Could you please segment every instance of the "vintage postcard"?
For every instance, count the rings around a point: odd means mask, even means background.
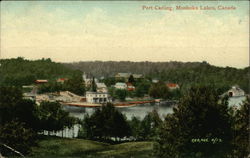
[[[0,26],[0,158],[11,157],[78,157],[89,158],[93,157],[114,158],[250,158],[249,135],[250,131],[249,120],[250,95],[249,36],[249,1],[141,1],[97,1],[1,1]]]

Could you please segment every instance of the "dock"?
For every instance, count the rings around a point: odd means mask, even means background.
[[[113,103],[115,107],[129,107],[138,105],[148,103],[153,103],[157,101],[153,100],[146,100],[144,101],[137,101],[121,102]],[[96,107],[100,107],[104,104],[87,103],[88,102],[61,102],[61,104],[68,105],[68,106],[83,107],[88,107],[92,108]]]

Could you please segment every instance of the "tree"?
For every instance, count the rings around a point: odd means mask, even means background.
[[[64,129],[64,127],[70,127],[74,124],[76,120],[74,118],[70,117],[68,112],[64,111],[61,107],[61,104],[57,102],[48,102],[44,101],[40,104],[39,109],[39,115],[40,125],[40,129],[50,131],[58,131]]]
[[[36,134],[32,129],[28,128],[25,127],[27,127],[24,123],[20,122],[17,120],[13,120],[3,125],[0,125],[0,145],[6,145],[23,154],[25,154],[29,153],[31,146],[35,144],[35,138]],[[11,155],[12,151],[4,147],[4,150],[0,150],[3,155]]]
[[[227,156],[231,151],[232,130],[231,127],[232,123],[230,117],[227,105],[224,101],[219,103],[219,99],[218,95],[215,89],[211,87],[192,87],[189,91],[181,100],[178,107],[174,108],[174,113],[167,116],[160,131],[160,136],[155,150],[158,156],[163,157],[179,157],[196,158],[201,157],[222,158]]]
[[[250,98],[248,96],[247,99],[241,106],[240,109],[235,112],[234,119],[234,124],[233,126],[235,135],[234,136],[233,144],[234,146],[234,150],[233,157],[236,158],[243,158],[248,156],[250,152],[249,139],[250,128],[249,123],[250,102]]]
[[[13,111],[18,104],[22,99],[22,93],[20,88],[12,87],[0,87],[0,124],[2,125],[6,123],[7,122],[11,121],[15,116],[15,113],[14,115]]]
[[[15,119],[17,119],[22,122],[24,122],[27,128],[31,128],[36,131],[38,130],[38,126],[37,128],[38,122],[37,113],[37,109],[36,105],[34,101],[28,100],[22,98],[22,92],[20,88],[12,87],[0,87],[0,125],[2,125]]]
[[[95,78],[93,77],[91,84],[91,91],[96,92],[97,90],[97,86],[95,82]]]
[[[128,79],[128,82],[133,84],[134,85],[135,84],[135,80],[133,76],[134,75],[130,75]]]
[[[35,79],[46,79],[50,81],[52,81],[62,77],[62,76],[65,77],[70,78],[77,74],[77,75],[81,75],[81,71],[71,69],[67,67],[62,64],[53,62],[49,59],[35,60],[32,61],[23,59],[24,58],[18,58],[14,59],[1,59],[0,62],[1,63],[0,70],[0,85],[3,86],[20,86],[34,84]]]
[[[150,82],[143,80],[145,81],[140,82],[136,88],[135,91],[136,96],[138,97],[142,97],[146,94],[148,94],[150,86],[151,86]]]
[[[170,95],[171,99],[177,99],[175,100],[180,99],[181,95],[181,90],[179,89],[175,89],[170,91]]]
[[[116,81],[114,77],[109,77],[105,78],[102,80],[108,88],[109,87],[112,85],[115,85]]]
[[[73,77],[68,80],[64,82],[63,87],[63,89],[74,93],[80,95],[84,95],[85,91],[84,81],[83,80],[81,76],[82,75],[74,75]]]
[[[120,138],[131,135],[130,134],[130,128],[123,114],[116,110],[111,103],[107,103],[106,105],[103,105],[101,109],[96,109],[96,110],[93,115],[89,116],[88,115],[84,118],[83,125],[82,134],[81,136],[88,139],[108,140],[112,137],[116,138]]]
[[[38,129],[38,120],[36,116],[37,109],[36,108],[36,104],[30,100],[26,100],[22,98],[22,92],[20,88],[12,87],[0,87],[0,142],[13,148],[24,154],[28,153],[30,148],[34,144],[36,133],[35,133]],[[8,154],[12,152],[9,150],[4,150],[4,154]]]
[[[140,135],[143,141],[144,140],[153,140],[157,138],[158,138],[158,133],[160,126],[161,128],[162,121],[159,116],[157,111],[154,109],[153,111],[147,114],[141,122],[140,127]]]
[[[54,81],[55,82],[51,82],[39,85],[38,87],[38,91],[39,93],[54,92],[58,92],[64,90],[63,87],[64,86],[60,83],[58,83]]]
[[[111,136],[115,137],[122,138],[126,136],[129,136],[131,132],[130,129],[130,127],[126,120],[125,116],[121,113],[119,111],[115,110],[109,123],[112,128],[110,132],[111,132]]]
[[[140,121],[138,118],[134,117],[133,117],[131,121],[129,121],[132,136],[137,140],[154,140],[160,136],[158,136],[159,132],[159,128],[161,127],[162,123],[162,121],[159,116],[157,111],[154,109],[153,111],[149,113]]]
[[[123,89],[116,89],[115,92],[115,98],[117,98],[123,101],[124,101],[127,95],[127,91]]]
[[[141,122],[137,117],[132,117],[131,121],[129,121],[129,123],[131,130],[131,134],[134,138],[136,140],[142,140],[143,139],[140,135],[140,128],[141,130],[140,126]]]
[[[169,90],[165,83],[161,81],[159,82],[154,84],[150,87],[149,91],[149,95],[155,98],[161,98],[166,99],[170,97]]]

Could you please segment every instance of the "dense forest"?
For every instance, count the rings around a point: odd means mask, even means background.
[[[37,79],[46,79],[50,81],[54,81],[58,79],[59,78],[65,78],[63,77],[69,78],[74,75],[81,75],[81,72],[78,70],[73,70],[59,63],[52,62],[50,59],[46,59],[36,60],[33,61],[24,59],[25,58],[17,57],[19,58],[11,59],[1,59],[0,62],[1,66],[0,67],[0,87],[1,85],[8,86],[19,86],[32,84]]]
[[[217,67],[205,62],[150,62],[147,61],[143,62],[136,62],[124,61],[120,62],[110,61],[105,62],[99,61],[88,61],[90,62],[85,62],[65,63],[64,65],[70,68],[76,69],[81,71],[92,75],[98,77],[110,77],[114,76],[117,72],[124,72],[139,73],[144,75],[148,78],[156,78],[162,80],[162,81],[178,83],[182,87],[189,87],[195,84],[212,84],[218,87],[221,87],[225,89],[229,88],[233,85],[238,85],[247,92],[249,92],[249,74],[250,66],[243,69],[239,69],[231,67]]]
[[[62,77],[71,78],[76,75],[79,76],[84,72],[96,77],[112,77],[119,72],[127,72],[143,74],[146,78],[151,79],[155,78],[167,82],[171,82],[178,83],[181,87],[185,89],[197,84],[211,84],[224,90],[229,88],[233,85],[238,85],[249,94],[249,73],[250,67],[239,69],[231,67],[218,67],[211,65],[206,62],[146,62],[134,62],[124,61],[120,62],[110,61],[105,62],[99,61],[86,62],[68,63],[55,63],[49,59],[33,60],[33,61],[24,59],[19,57],[15,59],[0,59],[0,85],[12,85],[16,86],[32,84],[36,79],[47,79],[50,81],[54,81],[57,79]]]

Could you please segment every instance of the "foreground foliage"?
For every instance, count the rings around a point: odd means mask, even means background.
[[[227,157],[228,154],[230,154],[232,148],[231,144],[233,139],[232,123],[228,108],[225,100],[220,103],[218,96],[213,88],[207,87],[198,87],[194,88],[192,87],[187,95],[183,97],[178,106],[179,107],[174,108],[174,113],[168,115],[165,119],[164,123],[160,132],[160,137],[157,142],[158,142],[158,146],[156,146],[156,152],[159,157],[172,158],[180,157],[181,158],[220,158]]]
[[[15,153],[9,151],[11,150],[3,147],[4,145],[8,145],[9,146],[15,150],[22,153],[22,154],[26,154],[30,152],[30,148],[33,144],[34,146],[36,134],[32,129],[25,127],[25,124],[16,120],[15,122],[14,120],[10,122],[3,125],[0,125],[0,136],[1,154],[6,156],[7,155],[11,155]]]
[[[56,102],[42,102],[40,106],[36,105],[34,101],[23,99],[22,96],[22,92],[19,88],[13,87],[0,87],[0,143],[5,144],[23,153],[28,153],[31,146],[33,145],[38,132],[43,130],[54,131],[62,130],[65,127],[71,127],[76,120],[72,117],[69,117],[69,113],[62,110],[61,105]],[[9,154],[7,150],[3,154]]]
[[[130,135],[130,128],[128,124],[124,115],[122,114],[116,109],[114,107],[111,103],[107,103],[107,105],[102,106],[100,110],[98,107],[93,115],[89,116],[88,115],[84,118],[82,132],[81,130],[80,137],[87,139],[109,140],[110,140],[111,137],[118,138],[122,138]]]
[[[248,97],[246,101],[241,105],[240,109],[235,112],[233,117],[234,119],[233,130],[234,128],[234,137],[233,142],[234,148],[232,156],[232,158],[240,158],[247,157],[250,152],[249,136],[250,132],[249,115],[250,117],[250,98]]]

